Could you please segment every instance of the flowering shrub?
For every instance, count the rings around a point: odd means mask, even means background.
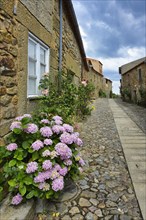
[[[61,92],[58,92],[58,91],[55,84],[55,87],[54,85],[50,83],[49,75],[45,74],[40,81],[40,82],[39,88],[41,89],[43,97],[41,101],[41,111],[53,114],[57,114],[61,115],[63,119],[67,122],[72,122],[72,119],[77,116],[81,119],[84,118],[85,115],[89,115],[90,114],[92,109],[88,106],[91,102],[93,92],[95,88],[94,87],[91,83],[84,80],[77,86],[68,78],[66,79],[62,79],[61,88]],[[45,92],[47,89],[48,93]]]
[[[45,198],[47,199],[52,198],[57,198],[58,194],[64,187],[65,180],[68,178],[72,178],[82,172],[82,167],[84,166],[84,162],[79,153],[77,148],[82,146],[83,144],[82,140],[79,137],[79,132],[74,132],[74,128],[70,124],[65,124],[60,116],[55,116],[51,118],[47,118],[40,119],[38,124],[34,123],[31,115],[27,114],[16,118],[15,121],[11,123],[10,130],[12,131],[9,138],[9,144],[3,149],[2,158],[5,162],[3,170],[3,175],[8,181],[9,187],[9,191],[11,191],[13,196],[11,204],[16,205],[27,199],[30,199],[34,197]]]

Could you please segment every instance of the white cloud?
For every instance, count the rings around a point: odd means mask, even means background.
[[[119,57],[105,57],[107,58],[101,57],[95,57],[102,62],[103,66],[103,70],[109,71],[118,72],[118,68],[123,65],[125,64],[141,58],[145,56],[146,56],[146,52],[144,47],[138,47],[140,48],[134,47],[133,48],[127,47],[123,47],[119,49],[118,52]]]
[[[119,95],[120,93],[120,88],[119,90],[120,85],[120,81],[112,81],[112,92]]]

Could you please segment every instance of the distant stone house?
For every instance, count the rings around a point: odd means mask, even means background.
[[[12,120],[18,115],[31,111],[36,106],[37,100],[41,94],[38,88],[40,78],[44,72],[49,72],[50,76],[54,83],[58,84],[58,71],[62,70],[66,74],[68,70],[72,74],[73,80],[77,85],[82,78],[83,72],[88,71],[88,66],[85,58],[85,54],[76,18],[71,0],[63,1],[65,0],[51,0],[47,1],[43,0],[40,1],[36,0],[29,1],[23,0],[18,1],[0,0],[0,50],[1,48],[0,57],[0,110],[0,118],[1,122],[0,127],[0,141],[3,142],[3,138],[9,131],[9,126]]]
[[[146,57],[142,57],[144,58],[139,59],[121,66],[120,68],[119,66],[119,72],[121,75],[121,87],[120,89],[123,100],[127,101],[131,101],[138,104],[142,104],[146,105]]]
[[[102,89],[104,93],[105,93],[107,98],[111,98],[112,90],[112,81],[111,80],[107,78],[103,78],[103,85]]]
[[[101,96],[99,95],[104,93],[105,94],[107,98],[109,98],[112,91],[112,81],[109,79],[104,77],[103,72],[103,64],[98,60],[91,58],[86,58],[88,64],[89,70],[90,71],[87,71],[83,72],[83,78],[91,82],[92,82],[95,87],[94,95],[93,93],[94,98],[99,98],[97,97]]]
[[[83,72],[83,78],[89,81],[90,82],[92,82],[95,87],[95,88],[94,95],[93,93],[94,98],[98,98],[99,96],[99,90],[102,89],[103,85],[103,78],[102,67],[102,63],[100,61],[90,58],[86,58],[87,64],[88,62],[89,71],[87,72],[88,71]]]

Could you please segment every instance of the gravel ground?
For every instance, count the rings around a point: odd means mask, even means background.
[[[52,220],[50,219],[73,220],[142,220],[140,211],[126,163],[116,127],[111,110],[109,107],[108,99],[98,99],[93,104],[96,108],[83,124],[81,134],[81,136],[84,142],[84,146],[81,151],[81,153],[86,163],[82,179],[78,180],[78,184],[80,191],[76,197],[72,199],[66,197],[67,201],[60,201],[60,203],[52,202],[44,204],[42,209],[46,210],[45,214],[40,216],[43,219]],[[128,107],[119,102],[120,106],[139,122],[139,114],[137,111],[133,113],[131,105]],[[52,214],[59,212],[59,217],[52,217]],[[144,114],[145,110],[141,109],[140,114]],[[145,126],[142,119],[142,127]],[[134,116],[136,112],[137,118]]]

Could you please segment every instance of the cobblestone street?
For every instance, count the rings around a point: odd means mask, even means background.
[[[78,220],[96,220],[100,219],[105,220],[143,220],[142,216],[135,193],[131,179],[128,170],[127,164],[124,156],[122,147],[112,112],[110,108],[108,99],[98,99],[93,104],[96,108],[83,124],[81,135],[84,142],[84,146],[81,151],[86,163],[82,179],[77,182],[80,189],[77,196],[71,199],[67,199],[59,203],[53,202],[43,205],[43,209],[48,212],[47,219]],[[136,120],[139,124],[139,127],[144,130],[144,120],[146,113],[146,109],[135,105],[135,112],[132,111],[133,107],[128,108],[126,104],[126,111],[132,119]],[[52,218],[52,213],[54,213],[59,211],[60,215],[58,218]],[[118,101],[116,102],[124,109],[125,105]],[[136,111],[136,108],[141,109],[141,111]],[[142,119],[140,124],[139,118]]]

